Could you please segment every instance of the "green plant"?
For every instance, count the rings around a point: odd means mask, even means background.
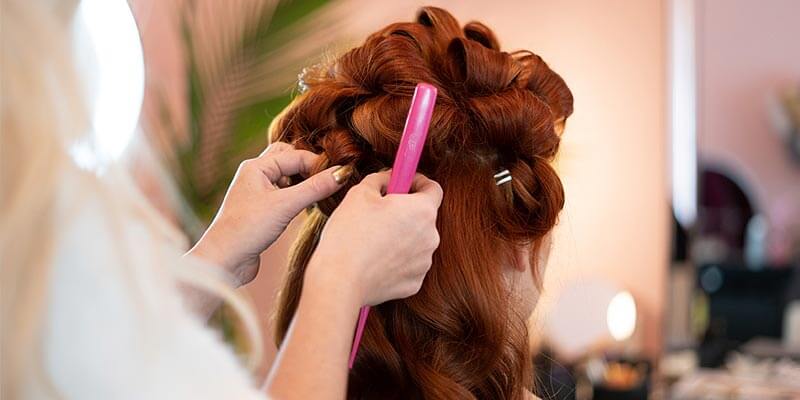
[[[339,37],[327,22],[337,19],[331,17],[327,0],[262,1],[258,0],[232,0],[228,1],[188,0],[178,14],[186,68],[187,89],[185,110],[188,120],[183,124],[162,98],[152,136],[161,142],[160,149],[185,206],[178,217],[184,231],[192,239],[197,239],[214,215],[240,162],[256,155],[266,146],[268,127],[274,117],[292,100],[298,72],[305,66],[317,62],[324,49],[332,45]],[[219,328],[226,340],[242,353],[245,347],[231,311],[223,306],[212,317],[210,323]]]
[[[185,105],[188,117],[184,132],[178,131],[175,117],[163,101],[159,118],[162,131],[157,136],[167,144],[161,146],[171,174],[187,207],[180,217],[183,228],[191,238],[197,238],[214,214],[241,160],[257,155],[267,144],[266,130],[272,119],[290,102],[298,71],[317,60],[324,49],[334,42],[336,35],[326,35],[324,40],[318,40],[321,23],[326,17],[327,0],[277,1],[270,2],[249,0],[222,2],[189,0],[180,11],[179,16],[186,63],[187,94]]]

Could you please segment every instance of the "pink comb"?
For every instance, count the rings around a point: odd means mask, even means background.
[[[407,194],[410,190],[428,132],[429,126],[436,100],[437,88],[427,83],[418,83],[415,89],[399,147],[397,151],[387,189],[387,194]],[[349,361],[349,369],[353,366],[371,306],[363,306],[360,310],[359,317]]]

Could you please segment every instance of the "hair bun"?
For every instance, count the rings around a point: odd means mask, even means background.
[[[440,8],[426,7],[420,11],[415,22],[392,24],[370,36],[363,45],[353,49],[327,65],[318,65],[303,72],[303,85],[307,88],[276,121],[272,130],[272,139],[293,143],[297,147],[324,154],[317,171],[336,164],[352,164],[358,173],[350,181],[357,182],[359,177],[391,166],[400,141],[409,105],[417,82],[428,82],[438,88],[437,104],[432,117],[429,133],[420,164],[420,171],[446,185],[451,168],[476,168],[489,179],[498,169],[509,168],[514,176],[513,192],[517,195],[511,210],[526,215],[534,215],[543,199],[564,197],[557,176],[544,167],[557,153],[560,138],[554,123],[561,122],[572,112],[572,96],[564,81],[538,56],[527,51],[512,53],[502,52],[495,34],[482,23],[472,22],[462,28],[450,14]],[[346,191],[346,187],[330,200],[319,204],[329,214]],[[522,231],[533,222],[526,217],[517,228]]]
[[[351,164],[355,171],[339,192],[319,202],[306,222],[292,253],[276,319],[276,338],[279,343],[289,327],[300,296],[304,273],[325,224],[324,214],[330,215],[351,187],[368,174],[391,166],[400,141],[416,84],[424,81],[437,87],[438,95],[418,170],[440,183],[444,194],[437,221],[441,244],[433,256],[432,267],[418,295],[376,306],[366,328],[362,349],[349,376],[347,399],[524,399],[532,382],[525,320],[514,308],[502,268],[519,261],[520,247],[531,246],[531,269],[536,280],[536,255],[543,236],[552,229],[564,203],[564,189],[551,163],[558,149],[562,124],[572,111],[572,95],[562,79],[532,52],[503,53],[493,32],[484,25],[473,21],[462,28],[450,14],[439,8],[423,7],[414,22],[392,24],[370,36],[364,43],[331,62],[308,69],[301,78],[307,89],[272,123],[270,140],[281,140],[322,155],[312,173],[336,164]],[[512,179],[498,186],[493,175],[508,168]]]

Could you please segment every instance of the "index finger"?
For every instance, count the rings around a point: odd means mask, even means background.
[[[383,171],[369,174],[364,178],[361,181],[358,185],[364,187],[368,188],[377,193],[381,195],[386,192],[386,188],[390,179],[390,171],[386,170],[388,171]]]
[[[436,202],[437,206],[441,205],[443,195],[443,191],[440,185],[436,181],[432,180],[421,174],[417,173],[414,178],[410,193],[415,195],[419,195],[427,197]]]
[[[308,151],[291,148],[274,153],[266,153],[254,159],[256,164],[272,183],[277,182],[280,178],[299,174],[303,175],[307,175],[313,168],[318,159],[318,155]]]

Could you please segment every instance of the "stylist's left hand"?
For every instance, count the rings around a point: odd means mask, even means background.
[[[307,207],[337,191],[341,186],[336,180],[333,173],[339,166],[329,168],[293,186],[288,186],[288,177],[298,174],[306,176],[319,156],[311,152],[296,149],[287,143],[277,142],[272,144],[258,157],[241,163],[218,212],[208,229],[189,253],[210,262],[221,266],[234,275],[242,286],[255,278],[259,267],[259,255],[277,239],[294,217]],[[345,175],[349,170],[343,168],[336,175]]]

